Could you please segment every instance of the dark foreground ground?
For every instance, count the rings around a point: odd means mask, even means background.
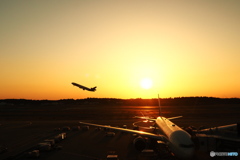
[[[64,131],[54,131],[54,128],[61,128],[65,126],[77,126],[79,121],[116,126],[121,126],[125,123],[130,128],[132,128],[132,123],[138,121],[132,117],[141,115],[157,117],[159,110],[157,106],[78,106],[74,105],[62,106],[55,106],[0,106],[0,146],[5,146],[9,149],[4,153],[0,153],[0,159],[25,159],[22,155],[27,152],[45,139],[51,138]],[[67,139],[59,143],[58,145],[62,146],[62,149],[49,152],[41,153],[39,159],[55,160],[68,159],[78,159],[82,160],[99,159],[105,159],[109,151],[114,151],[119,155],[119,159],[122,160],[128,159],[130,160],[143,159],[142,155],[133,147],[133,138],[131,134],[116,132],[115,137],[106,137],[104,131],[96,131],[93,126],[89,131],[65,131],[67,134]],[[181,127],[196,126],[196,127],[205,126],[210,127],[230,124],[240,122],[240,105],[213,105],[211,106],[162,106],[163,117],[170,117],[182,115],[184,117],[172,121]]]

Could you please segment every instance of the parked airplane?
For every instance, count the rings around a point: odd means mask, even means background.
[[[166,144],[175,156],[181,159],[188,159],[193,157],[195,149],[194,148],[194,144],[192,140],[191,139],[191,135],[187,132],[170,121],[172,119],[178,118],[183,116],[181,116],[169,118],[167,118],[160,116],[155,119],[150,118],[146,117],[135,117],[151,121],[155,121],[155,125],[165,134],[157,134],[141,131],[129,129],[114,127],[103,125],[89,123],[83,122],[78,122],[81,124],[99,127],[126,132],[138,134],[139,136],[133,140],[135,148],[140,148],[144,149],[146,146],[146,140],[142,137],[146,137],[151,138],[158,141],[161,141]],[[160,111],[159,109],[160,114],[161,116],[161,109],[160,104],[159,102]]]
[[[79,84],[72,82],[72,85],[76,86],[84,90],[93,91],[93,92],[97,90],[95,89],[98,87],[89,88]]]

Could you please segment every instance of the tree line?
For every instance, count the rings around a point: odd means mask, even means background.
[[[80,99],[71,99],[49,100],[42,100],[20,99],[4,99],[0,100],[0,105],[117,105],[122,106],[120,105],[128,106],[126,105],[133,106],[142,106],[140,105],[149,106],[157,106],[158,104],[158,98],[146,99],[139,98],[131,99],[107,98],[94,98],[88,97],[90,98]],[[161,105],[165,106],[178,105],[208,105],[229,104],[240,104],[240,98],[226,98],[206,97],[177,97],[173,98],[160,98],[160,101]]]

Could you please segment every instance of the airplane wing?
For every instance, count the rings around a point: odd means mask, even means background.
[[[121,131],[125,132],[138,134],[142,136],[151,138],[159,140],[166,142],[168,142],[168,139],[163,135],[159,135],[147,132],[135,130],[122,128],[117,127],[113,127],[104,125],[95,124],[83,122],[78,122],[81,124],[92,126],[104,128],[108,128],[109,129]]]
[[[237,126],[237,124],[229,124],[231,125],[227,125],[215,127],[203,129],[197,132],[202,133],[212,131],[216,131],[216,130],[220,131],[218,130],[227,130],[232,128],[236,128]]]
[[[172,120],[173,119],[182,118],[184,116],[175,116],[177,117],[172,117],[166,119]]]

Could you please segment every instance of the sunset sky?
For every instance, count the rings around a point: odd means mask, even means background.
[[[185,96],[209,96],[227,98],[236,97],[240,98],[240,0],[204,0],[194,1],[136,0],[37,0],[1,0],[0,7],[0,99],[13,98],[36,99],[49,99],[54,100],[71,98],[78,99],[91,97],[104,98],[157,98],[158,92],[162,98]],[[72,81],[88,87],[98,86],[96,92],[84,91],[72,85]],[[145,89],[140,82],[146,78],[153,84]]]

